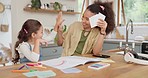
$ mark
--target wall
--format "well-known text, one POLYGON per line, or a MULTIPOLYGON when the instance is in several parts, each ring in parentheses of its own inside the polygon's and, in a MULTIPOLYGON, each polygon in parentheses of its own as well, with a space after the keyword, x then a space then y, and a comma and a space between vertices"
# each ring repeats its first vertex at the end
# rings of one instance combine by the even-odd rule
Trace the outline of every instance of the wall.
MULTIPOLYGON (((128 36, 130 37, 128 37, 130 40, 135 39, 136 36, 140 36, 147 37, 148 35, 148 26, 133 26, 133 34, 131 34, 131 26, 129 24, 128 36)), ((124 26, 120 26, 122 27, 117 27, 121 35, 124 35, 124 40, 126 37, 126 27, 124 26)))
MULTIPOLYGON (((14 46, 14 45, 17 40, 17 35, 19 31, 20 30, 22 25, 27 19, 31 18, 39 20, 42 24, 44 26, 49 27, 53 27, 55 23, 56 19, 56 15, 58 14, 50 13, 32 13, 24 11, 23 12, 23 8, 28 4, 32 2, 29 2, 32 0, 12 0, 12 46, 14 46)), ((42 3, 48 3, 57 1, 67 5, 67 6, 72 7, 74 7, 70 5, 75 5, 74 8, 75 6, 75 10, 77 10, 77 0, 63 0, 65 1, 61 0, 41 0, 42 3)), ((63 14, 63 17, 65 20, 64 24, 68 25, 72 23, 74 21, 78 19, 78 15, 73 15, 63 14)))
MULTIPOLYGON (((11 27, 11 10, 9 9, 4 9, 6 10, 2 13, 0 13, 0 24, 9 24, 9 29, 8 30, 10 31, 6 32, 1 32, 0 30, 0 43, 4 44, 5 46, 10 47, 9 44, 10 43, 12 43, 12 39, 11 32, 12 34, 11 27)), ((0 0, 0 2, 4 4, 5 5, 10 5, 11 4, 11 0, 0 0)))

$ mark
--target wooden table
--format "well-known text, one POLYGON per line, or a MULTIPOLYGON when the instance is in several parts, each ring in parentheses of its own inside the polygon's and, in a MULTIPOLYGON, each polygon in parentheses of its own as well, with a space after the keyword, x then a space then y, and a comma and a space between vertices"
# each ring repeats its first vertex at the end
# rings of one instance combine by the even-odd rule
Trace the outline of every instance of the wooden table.
MULTIPOLYGON (((88 69, 87 66, 93 63, 89 63, 81 66, 78 66, 76 67, 83 71, 81 73, 69 74, 65 74, 59 70, 54 68, 48 67, 45 69, 38 68, 38 70, 51 70, 55 72, 56 74, 57 75, 53 78, 148 78, 148 66, 139 65, 135 64, 127 64, 123 59, 123 55, 118 55, 114 53, 110 53, 111 58, 109 58, 115 61, 115 63, 111 63, 111 66, 103 69, 98 70, 88 69)), ((16 69, 17 69, 21 66, 23 65, 21 64, 16 65, 10 66, 0 67, 0 78, 26 78, 26 76, 25 76, 21 73, 12 73, 11 70, 16 69)), ((89 57, 92 55, 84 55, 89 57)))

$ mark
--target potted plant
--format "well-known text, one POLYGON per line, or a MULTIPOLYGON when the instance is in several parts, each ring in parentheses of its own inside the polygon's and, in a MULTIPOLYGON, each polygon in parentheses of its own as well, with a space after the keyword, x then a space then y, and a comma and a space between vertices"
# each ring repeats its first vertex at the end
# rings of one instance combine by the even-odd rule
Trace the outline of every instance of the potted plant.
POLYGON ((55 2, 53 5, 54 10, 61 10, 62 8, 62 4, 58 2, 55 2))
POLYGON ((39 0, 31 0, 31 4, 32 2, 31 7, 34 9, 40 9, 41 5, 41 1, 39 0))

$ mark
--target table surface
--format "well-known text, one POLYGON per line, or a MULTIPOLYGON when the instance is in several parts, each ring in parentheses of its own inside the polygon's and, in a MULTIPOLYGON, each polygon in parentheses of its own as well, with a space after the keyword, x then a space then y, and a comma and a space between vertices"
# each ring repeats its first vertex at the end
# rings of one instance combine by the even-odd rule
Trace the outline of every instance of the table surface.
MULTIPOLYGON (((108 58, 111 59, 116 62, 114 63, 110 63, 111 65, 109 67, 98 70, 89 69, 88 66, 93 63, 88 63, 84 65, 79 66, 75 67, 78 68, 83 71, 79 73, 70 74, 66 74, 59 70, 54 68, 48 67, 46 69, 40 68, 36 68, 36 69, 41 71, 44 70, 51 70, 56 73, 56 76, 53 78, 148 78, 148 66, 146 66, 135 64, 130 64, 126 63, 123 59, 123 55, 118 55, 115 53, 110 53, 108 54, 112 57, 108 58)), ((25 76, 21 73, 12 73, 11 70, 16 69, 18 69, 21 65, 22 67, 22 64, 18 64, 16 65, 0 67, 0 78, 26 78, 26 76, 25 76)), ((87 57, 93 57, 90 55, 83 55, 87 57)), ((36 78, 35 76, 34 78, 36 78)))

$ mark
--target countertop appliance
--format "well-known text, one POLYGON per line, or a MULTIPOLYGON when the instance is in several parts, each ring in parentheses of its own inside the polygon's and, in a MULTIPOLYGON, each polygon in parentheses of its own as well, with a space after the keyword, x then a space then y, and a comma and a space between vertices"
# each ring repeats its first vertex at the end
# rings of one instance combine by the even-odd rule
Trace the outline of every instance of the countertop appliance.
POLYGON ((148 43, 142 43, 141 53, 148 54, 148 43))

